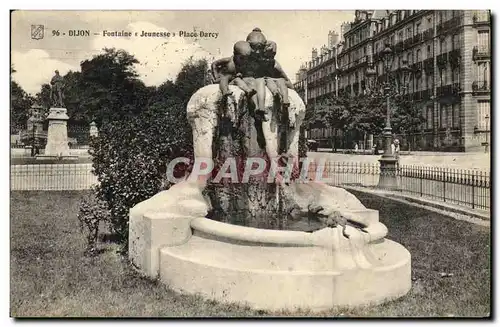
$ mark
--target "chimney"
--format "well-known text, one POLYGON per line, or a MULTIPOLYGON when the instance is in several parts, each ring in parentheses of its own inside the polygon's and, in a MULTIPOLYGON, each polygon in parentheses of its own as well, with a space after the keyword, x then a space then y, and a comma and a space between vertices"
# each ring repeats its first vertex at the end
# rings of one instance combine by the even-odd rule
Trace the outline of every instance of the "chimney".
POLYGON ((330 31, 328 35, 328 48, 332 49, 339 41, 339 34, 334 31, 330 31))
POLYGON ((312 51, 312 60, 315 60, 318 56, 318 52, 316 48, 313 48, 312 51))

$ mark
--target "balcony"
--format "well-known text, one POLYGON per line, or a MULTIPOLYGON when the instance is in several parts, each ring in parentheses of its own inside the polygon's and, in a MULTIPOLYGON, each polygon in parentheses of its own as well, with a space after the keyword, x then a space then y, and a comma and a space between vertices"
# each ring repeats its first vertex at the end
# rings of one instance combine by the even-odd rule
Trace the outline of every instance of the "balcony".
POLYGON ((412 95, 413 100, 416 101, 420 101, 422 98, 422 91, 416 91, 418 92, 414 92, 412 95))
POLYGON ((450 85, 446 85, 437 87, 437 92, 436 92, 438 97, 441 97, 453 95, 452 90, 453 88, 451 84, 450 85))
POLYGON ((443 68, 445 68, 448 61, 448 53, 444 53, 437 56, 437 63, 438 67, 443 68))
POLYGON ((406 39, 403 43, 403 41, 398 42, 394 47, 393 49, 395 53, 399 53, 402 52, 405 47, 404 44, 405 41, 406 43, 406 39))
POLYGON ((355 82, 357 83, 352 84, 352 89, 353 89, 355 94, 358 94, 359 92, 359 82, 355 82))
POLYGON ((431 40, 433 38, 434 34, 434 28, 430 28, 426 30, 423 33, 423 39, 426 40, 431 40))
POLYGON ((488 81, 475 81, 472 83, 472 87, 473 93, 489 93, 490 91, 490 87, 491 87, 488 81))
POLYGON ((428 58, 423 61, 423 65, 426 72, 429 73, 433 71, 434 69, 434 58, 432 57, 430 58, 428 58))
POLYGON ((422 91, 422 96, 421 96, 423 100, 427 100, 430 99, 430 98, 432 94, 432 89, 427 89, 422 91))
POLYGON ((458 67, 460 63, 460 57, 461 59, 460 51, 459 49, 455 49, 449 52, 449 60, 452 67, 458 67))
POLYGON ((478 46, 474 46, 473 51, 473 59, 474 61, 479 60, 487 60, 491 58, 491 52, 489 48, 483 47, 479 48, 478 46))
POLYGON ((419 61, 411 65, 411 69, 412 69, 414 73, 421 73, 422 71, 423 66, 423 62, 421 61, 419 61))
POLYGON ((405 40, 404 40, 403 44, 403 48, 406 49, 412 46, 413 44, 413 38, 409 38, 405 40))
POLYGON ((418 44, 422 42, 424 38, 423 37, 423 33, 420 33, 414 36, 412 41, 412 45, 414 45, 418 44))

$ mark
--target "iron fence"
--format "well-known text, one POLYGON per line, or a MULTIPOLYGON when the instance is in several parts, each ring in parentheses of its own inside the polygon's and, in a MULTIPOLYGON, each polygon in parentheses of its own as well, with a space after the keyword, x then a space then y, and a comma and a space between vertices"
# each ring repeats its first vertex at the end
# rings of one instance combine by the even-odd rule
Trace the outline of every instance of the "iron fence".
MULTIPOLYGON (((447 203, 455 204, 475 209, 490 210, 490 172, 468 169, 457 169, 441 167, 432 167, 412 165, 400 165, 395 173, 396 185, 393 191, 405 194, 417 196, 447 203)), ((375 163, 331 162, 325 164, 323 179, 327 183, 340 186, 356 186, 372 188, 377 188, 380 176, 380 165, 375 163)))
POLYGON ((92 164, 89 163, 85 164, 42 164, 10 165, 10 184, 11 190, 39 190, 43 191, 68 190, 86 190, 97 184, 97 178, 92 172, 92 164))
MULTIPOLYGON (((393 191, 403 194, 411 195, 472 208, 486 210, 490 210, 490 173, 486 171, 430 167, 410 165, 406 166, 400 165, 396 172, 397 185, 393 191)), ((11 166, 11 190, 83 190, 97 184, 97 178, 92 172, 92 163, 80 163, 78 164, 24 164, 11 166)), ((314 178, 321 173, 320 180, 326 183, 339 186, 354 186, 377 189, 380 177, 380 167, 377 163, 326 162, 324 166, 318 166, 313 163, 309 167, 309 177, 314 178)))

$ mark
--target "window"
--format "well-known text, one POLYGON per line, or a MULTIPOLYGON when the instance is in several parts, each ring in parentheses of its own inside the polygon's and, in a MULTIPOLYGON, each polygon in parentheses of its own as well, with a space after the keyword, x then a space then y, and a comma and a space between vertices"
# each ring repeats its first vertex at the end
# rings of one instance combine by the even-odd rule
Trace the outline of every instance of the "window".
POLYGON ((430 106, 428 108, 427 106, 426 123, 426 128, 428 129, 432 129, 433 125, 433 108, 434 107, 430 106))
POLYGON ((478 31, 478 43, 479 51, 484 52, 489 52, 489 31, 478 31))
POLYGON ((452 36, 452 49, 455 50, 460 48, 460 41, 459 36, 460 35, 456 34, 452 36))
POLYGON ((432 16, 428 16, 427 19, 427 23, 429 28, 432 27, 432 16))
POLYGON ((427 58, 429 58, 433 57, 432 48, 430 44, 428 45, 427 46, 427 58))
POLYGON ((442 38, 441 41, 440 47, 441 49, 441 53, 443 53, 447 52, 447 45, 446 38, 442 38))
POLYGON ((421 60, 421 49, 417 49, 416 56, 416 62, 420 62, 421 60))
POLYGON ((483 63, 479 63, 477 67, 477 80, 481 82, 486 81, 487 83, 490 79, 489 68, 489 63, 485 62, 483 63))
POLYGON ((398 42, 403 41, 404 38, 403 31, 400 31, 398 35, 398 42))
POLYGON ((440 86, 442 86, 446 85, 446 70, 442 69, 439 70, 440 78, 440 86))
POLYGON ((478 124, 477 126, 479 130, 489 130, 490 105, 490 101, 488 100, 480 100, 478 101, 478 105, 477 118, 478 124))
POLYGON ((417 75, 416 82, 416 87, 415 91, 419 91, 422 90, 422 79, 420 75, 418 77, 417 75))
POLYGON ((448 113, 447 106, 442 104, 440 106, 440 127, 443 128, 447 128, 448 126, 448 113))
POLYGON ((458 67, 457 67, 453 69, 452 74, 452 82, 455 83, 459 83, 460 79, 460 71, 458 67))
POLYGON ((418 34, 421 32, 421 23, 419 22, 417 23, 416 24, 415 33, 418 34))
POLYGON ((413 54, 414 53, 411 52, 407 53, 407 59, 408 65, 414 64, 413 63, 413 54))
POLYGON ((430 74, 426 76, 427 80, 426 87, 427 85, 427 89, 433 89, 433 76, 434 75, 430 74))
POLYGON ((412 34, 411 27, 409 27, 406 29, 406 34, 408 39, 409 38, 413 36, 412 34))
POLYGON ((452 127, 454 128, 460 128, 460 104, 456 103, 452 106, 453 114, 452 123, 452 127))

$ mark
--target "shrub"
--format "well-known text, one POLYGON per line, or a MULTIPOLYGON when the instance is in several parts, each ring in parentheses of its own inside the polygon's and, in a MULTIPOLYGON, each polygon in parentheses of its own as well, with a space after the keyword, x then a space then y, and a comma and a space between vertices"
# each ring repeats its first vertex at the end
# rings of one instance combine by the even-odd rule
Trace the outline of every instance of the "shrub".
POLYGON ((86 254, 92 254, 96 252, 96 248, 100 223, 108 223, 110 219, 110 213, 105 202, 101 201, 95 195, 95 191, 84 197, 81 202, 78 215, 78 218, 82 232, 86 232, 87 242, 86 254))
POLYGON ((184 107, 177 104, 166 109, 160 103, 135 116, 128 116, 118 121, 101 126, 98 138, 92 138, 90 152, 93 159, 93 172, 97 176, 99 183, 95 193, 99 199, 106 202, 110 211, 110 229, 122 244, 125 252, 128 239, 128 221, 129 209, 159 192, 165 185, 164 181, 167 163, 173 158, 180 156, 192 157, 185 149, 192 149, 191 132, 188 124, 184 107))

